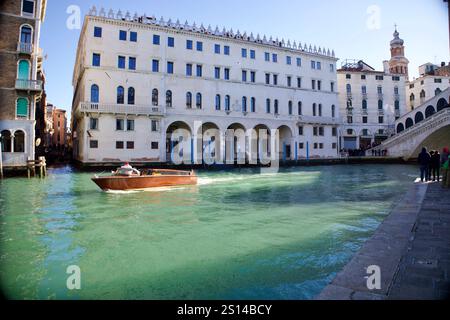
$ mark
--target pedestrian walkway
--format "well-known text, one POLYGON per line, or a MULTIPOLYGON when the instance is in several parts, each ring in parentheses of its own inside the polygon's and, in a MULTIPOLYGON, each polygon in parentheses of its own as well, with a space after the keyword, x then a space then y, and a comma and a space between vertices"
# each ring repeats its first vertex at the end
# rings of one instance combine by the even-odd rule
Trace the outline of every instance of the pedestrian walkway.
POLYGON ((443 299, 448 297, 450 284, 450 189, 444 189, 437 183, 422 184, 416 183, 381 224, 373 236, 363 246, 355 256, 323 291, 316 299, 323 300, 363 300, 408 299, 443 299), (368 270, 369 266, 379 266, 381 273, 380 289, 369 289, 367 285, 368 270))

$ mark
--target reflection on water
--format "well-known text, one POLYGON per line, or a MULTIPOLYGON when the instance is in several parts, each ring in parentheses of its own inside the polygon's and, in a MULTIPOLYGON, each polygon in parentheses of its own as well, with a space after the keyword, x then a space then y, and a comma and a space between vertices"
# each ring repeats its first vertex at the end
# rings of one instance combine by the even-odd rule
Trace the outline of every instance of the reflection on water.
POLYGON ((309 299, 315 296, 345 264, 377 227, 392 205, 414 180, 415 168, 396 165, 364 165, 282 169, 280 173, 257 174, 258 170, 240 170, 217 172, 199 172, 199 185, 179 188, 161 188, 146 192, 102 193, 90 180, 90 174, 75 172, 68 168, 50 170, 48 179, 7 179, 0 184, 0 283, 3 291, 8 297, 22 299, 246 299, 309 299), (66 289, 66 267, 78 264, 82 274, 82 290, 71 292, 66 289))

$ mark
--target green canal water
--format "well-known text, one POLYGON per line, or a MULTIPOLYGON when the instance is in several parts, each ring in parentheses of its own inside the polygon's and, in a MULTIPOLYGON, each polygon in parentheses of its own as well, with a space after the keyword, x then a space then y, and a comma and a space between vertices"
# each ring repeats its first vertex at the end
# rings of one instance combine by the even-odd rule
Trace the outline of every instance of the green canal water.
POLYGON ((0 283, 3 294, 13 299, 310 299, 317 295, 372 234, 379 224, 416 178, 416 170, 413 166, 391 165, 356 165, 283 169, 278 173, 261 173, 250 169, 216 172, 199 171, 199 186, 176 189, 158 189, 149 192, 117 193, 102 193, 90 180, 91 174, 73 171, 70 167, 51 169, 46 180, 18 178, 7 179, 0 183, 0 283), (68 291, 66 268, 75 264, 81 268, 81 290, 68 291))

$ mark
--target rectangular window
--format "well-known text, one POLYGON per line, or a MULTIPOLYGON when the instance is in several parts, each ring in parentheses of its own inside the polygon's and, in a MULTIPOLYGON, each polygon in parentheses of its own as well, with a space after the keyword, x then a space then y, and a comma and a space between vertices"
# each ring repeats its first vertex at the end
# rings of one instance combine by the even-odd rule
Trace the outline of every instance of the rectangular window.
POLYGON ((250 76, 251 74, 251 82, 254 83, 256 82, 256 73, 255 71, 251 71, 250 76))
POLYGON ((35 1, 27 0, 23 0, 22 4, 23 2, 22 12, 25 13, 33 15, 34 13, 34 5, 35 1))
POLYGON ((317 87, 320 92, 321 89, 321 82, 319 79, 317 82, 317 87))
POLYGON ((304 143, 302 142, 300 143, 299 144, 299 149, 304 149, 304 143))
POLYGON ((250 50, 250 58, 252 59, 256 59, 256 54, 255 50, 250 50))
POLYGON ((196 73, 197 77, 202 77, 202 65, 197 65, 196 68, 196 73))
POLYGON ((316 62, 315 61, 311 61, 311 69, 316 69, 316 62))
POLYGON ((351 79, 351 74, 346 74, 346 79, 351 79))
POLYGON ((297 66, 300 67, 301 67, 302 62, 301 64, 301 58, 297 58, 296 60, 297 62, 297 66))
POLYGON ((337 136, 337 129, 338 128, 334 127, 332 129, 332 136, 335 136, 333 137, 337 136))
POLYGON ((393 76, 392 79, 394 81, 400 81, 400 77, 398 76, 393 76))
POLYGON ((379 116, 378 119, 379 124, 383 124, 384 122, 384 117, 383 116, 379 116))
POLYGON ((224 54, 226 55, 230 55, 230 47, 228 46, 224 46, 224 54))
POLYGON ((265 79, 266 85, 269 85, 270 83, 270 74, 268 73, 265 74, 265 79))
POLYGON ((319 148, 322 149, 324 148, 324 144, 323 143, 319 143, 319 148))
POLYGON ((159 149, 159 145, 158 142, 151 142, 151 149, 153 150, 157 150, 159 149))
POLYGON ((242 55, 241 53, 242 58, 247 58, 247 49, 243 48, 241 49, 242 55))
POLYGON ((334 72, 334 68, 335 70, 334 65, 334 64, 330 64, 330 72, 334 72))
POLYGON ((157 120, 151 120, 151 131, 154 132, 159 132, 159 121, 157 120))
POLYGON ((124 142, 122 141, 116 141, 116 149, 124 149, 124 142))
POLYGON ((224 72, 224 76, 225 80, 230 80, 230 70, 229 68, 225 68, 224 72))
POLYGON ((125 69, 125 62, 126 58, 123 56, 119 56, 118 59, 118 68, 121 69, 125 69))
POLYGON ((242 72, 242 80, 243 82, 247 82, 247 72, 248 71, 244 70, 242 72))
POLYGON ((321 70, 321 62, 317 62, 316 64, 317 70, 321 70))
POLYGON ((186 49, 191 50, 193 50, 193 41, 191 40, 186 40, 186 49))
POLYGON ((301 77, 297 77, 297 87, 300 88, 302 87, 302 78, 301 77))
POLYGON ((361 75, 361 80, 366 80, 366 75, 361 75))
POLYGON ((154 59, 152 62, 152 71, 155 72, 159 72, 159 60, 154 59))
POLYGON ((220 74, 221 68, 219 67, 215 67, 215 79, 220 79, 220 74))
POLYGON ((288 56, 287 55, 286 60, 287 65, 291 65, 292 64, 292 60, 291 56, 288 56))
POLYGON ((173 47, 171 48, 175 47, 175 39, 172 37, 168 37, 168 47, 173 47))
POLYGON ((332 149, 337 149, 337 143, 332 143, 332 149))
POLYGON ((292 77, 291 76, 287 76, 287 86, 290 87, 292 86, 292 77))
POLYGON ((98 140, 90 140, 90 148, 93 149, 97 149, 98 147, 98 140))
POLYGON ((273 78, 273 83, 275 86, 278 85, 278 75, 275 75, 274 73, 273 78))
POLYGON ((266 52, 265 52, 264 56, 265 54, 265 61, 270 62, 270 53, 266 52))
POLYGON ((137 42, 137 32, 135 32, 131 31, 130 34, 130 41, 133 42, 137 42))
POLYGON ((99 54, 94 53, 93 56, 93 60, 92 62, 93 66, 100 66, 101 62, 101 55, 99 54))
POLYGON ((94 27, 94 37, 102 38, 100 37, 102 37, 102 28, 100 27, 94 27))
POLYGON ((120 30, 119 33, 119 40, 124 41, 128 40, 127 39, 127 32, 124 30, 120 30))
POLYGON ((303 126, 299 126, 298 128, 299 132, 299 135, 302 136, 303 136, 304 132, 303 129, 304 131, 303 126))
POLYGON ((368 117, 367 116, 363 116, 362 119, 362 120, 364 124, 368 123, 368 117))
POLYGON ((275 63, 279 62, 278 61, 278 55, 277 54, 273 54, 272 57, 272 61, 275 63))
POLYGON ((129 60, 129 69, 132 70, 136 70, 136 58, 134 57, 130 57, 129 60))
POLYGON ((312 90, 315 90, 316 88, 316 80, 312 80, 311 82, 311 86, 312 90))
POLYGON ((153 44, 156 45, 160 45, 160 36, 158 35, 153 35, 153 44))
POLYGON ((319 136, 324 136, 324 128, 322 127, 317 128, 319 129, 319 136))
POLYGON ((123 131, 124 129, 124 119, 116 119, 116 131, 123 131))
POLYGON ((172 62, 167 62, 167 73, 169 74, 173 74, 174 72, 174 63, 172 62))
POLYGON ((197 41, 196 46, 197 51, 202 52, 203 50, 203 42, 197 41))
POLYGON ((90 130, 98 130, 98 122, 99 122, 98 118, 90 118, 90 130))
POLYGON ((219 44, 215 44, 214 49, 215 54, 220 54, 221 52, 221 46, 219 44))
POLYGON ((127 141, 127 149, 134 149, 134 141, 127 141))
POLYGON ((380 80, 378 81, 384 80, 384 77, 382 76, 377 75, 376 78, 376 80, 380 80))
POLYGON ((330 84, 330 88, 331 92, 334 92, 334 88, 335 86, 334 82, 331 82, 330 84))
POLYGON ((434 81, 434 83, 442 83, 442 79, 438 78, 435 78, 434 81))
POLYGON ((135 129, 135 121, 131 119, 127 119, 127 131, 134 131, 135 129))
POLYGON ((316 136, 318 135, 318 128, 317 127, 313 127, 313 135, 316 136))
POLYGON ((193 68, 192 64, 186 64, 186 76, 192 76, 192 66, 193 68))

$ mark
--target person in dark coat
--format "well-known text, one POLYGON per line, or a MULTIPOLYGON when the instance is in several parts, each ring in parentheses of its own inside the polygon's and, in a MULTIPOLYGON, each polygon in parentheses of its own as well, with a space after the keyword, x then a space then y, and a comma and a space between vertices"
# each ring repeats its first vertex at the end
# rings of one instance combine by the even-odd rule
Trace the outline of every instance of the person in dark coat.
POLYGON ((425 181, 428 181, 428 171, 431 159, 431 157, 429 153, 427 152, 427 148, 424 147, 418 157, 418 162, 420 165, 421 182, 425 181))
POLYGON ((431 181, 431 179, 433 168, 433 162, 432 160, 434 155, 434 151, 432 149, 429 153, 431 158, 430 159, 430 160, 428 168, 428 181, 431 181))
POLYGON ((440 165, 441 160, 441 156, 438 150, 436 150, 431 157, 431 166, 433 178, 432 182, 433 181, 435 181, 439 182, 440 180, 440 169, 441 163, 440 165))

